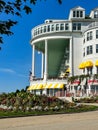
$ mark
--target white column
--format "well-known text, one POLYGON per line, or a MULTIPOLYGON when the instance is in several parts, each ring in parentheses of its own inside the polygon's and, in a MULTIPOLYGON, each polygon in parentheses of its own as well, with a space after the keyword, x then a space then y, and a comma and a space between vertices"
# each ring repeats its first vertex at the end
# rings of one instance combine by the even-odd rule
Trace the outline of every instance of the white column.
POLYGON ((32 56, 32 76, 34 79, 35 75, 35 45, 33 43, 33 47, 32 56))
POLYGON ((72 38, 70 38, 70 49, 69 53, 70 51, 69 58, 69 62, 70 72, 70 76, 73 76, 73 65, 72 67, 73 63, 72 64, 73 60, 73 56, 72 51, 73 51, 72 46, 72 38))
POLYGON ((91 85, 89 85, 89 96, 91 93, 91 85))
POLYGON ((48 42, 46 38, 45 41, 45 67, 44 76, 44 80, 48 80, 47 79, 48 71, 47 73, 48 69, 48 42))
POLYGON ((88 84, 86 91, 87 98, 89 95, 89 86, 88 84))
POLYGON ((41 74, 41 78, 45 77, 44 76, 44 53, 42 51, 42 63, 41 74))

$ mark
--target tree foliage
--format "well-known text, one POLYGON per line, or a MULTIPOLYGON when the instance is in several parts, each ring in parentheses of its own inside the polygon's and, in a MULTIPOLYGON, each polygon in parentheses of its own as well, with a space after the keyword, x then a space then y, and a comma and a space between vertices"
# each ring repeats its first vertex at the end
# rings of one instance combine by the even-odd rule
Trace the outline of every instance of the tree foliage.
MULTIPOLYGON (((25 11, 26 14, 30 14, 32 11, 32 5, 35 5, 37 2, 37 0, 0 0, 0 14, 15 15, 19 17, 22 15, 22 11, 25 11)), ((13 34, 12 30, 11 32, 11 27, 17 24, 17 21, 15 21, 12 19, 8 19, 6 20, 0 20, 0 43, 3 43, 2 35, 8 35, 8 36, 13 34)), ((63 0, 57 0, 61 5, 62 1, 63 0)), ((43 0, 41 0, 39 0, 41 1, 43 0)), ((44 0, 45 1, 47 0, 44 0)))

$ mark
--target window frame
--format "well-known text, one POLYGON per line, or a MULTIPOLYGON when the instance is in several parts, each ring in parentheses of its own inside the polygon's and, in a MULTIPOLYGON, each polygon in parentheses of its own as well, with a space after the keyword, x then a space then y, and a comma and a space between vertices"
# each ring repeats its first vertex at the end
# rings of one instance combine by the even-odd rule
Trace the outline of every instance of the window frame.
POLYGON ((96 39, 98 39, 98 30, 96 30, 96 39))
POLYGON ((98 53, 98 44, 96 44, 96 53, 98 53))
POLYGON ((86 51, 87 56, 88 55, 93 54, 93 46, 91 45, 89 46, 87 46, 86 51))

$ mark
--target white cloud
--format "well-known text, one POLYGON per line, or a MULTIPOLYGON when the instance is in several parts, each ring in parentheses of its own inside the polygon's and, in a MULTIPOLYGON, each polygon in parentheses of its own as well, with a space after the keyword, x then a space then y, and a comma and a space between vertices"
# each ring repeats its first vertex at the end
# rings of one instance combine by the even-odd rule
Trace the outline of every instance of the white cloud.
POLYGON ((0 72, 11 73, 17 73, 13 70, 8 68, 0 68, 0 72))
POLYGON ((28 77, 28 76, 24 74, 18 73, 12 69, 8 68, 0 68, 0 72, 11 74, 15 74, 13 75, 20 77, 24 77, 24 78, 28 77))

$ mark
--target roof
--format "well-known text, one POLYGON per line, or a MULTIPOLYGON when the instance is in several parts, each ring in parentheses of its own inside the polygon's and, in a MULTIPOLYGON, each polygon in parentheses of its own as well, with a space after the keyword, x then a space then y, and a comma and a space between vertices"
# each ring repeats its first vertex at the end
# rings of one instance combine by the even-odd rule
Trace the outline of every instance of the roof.
POLYGON ((98 7, 97 7, 93 9, 91 10, 93 11, 98 10, 98 7))
POLYGON ((77 6, 71 9, 72 10, 86 10, 80 6, 77 6))

